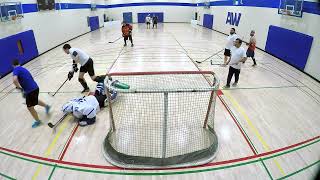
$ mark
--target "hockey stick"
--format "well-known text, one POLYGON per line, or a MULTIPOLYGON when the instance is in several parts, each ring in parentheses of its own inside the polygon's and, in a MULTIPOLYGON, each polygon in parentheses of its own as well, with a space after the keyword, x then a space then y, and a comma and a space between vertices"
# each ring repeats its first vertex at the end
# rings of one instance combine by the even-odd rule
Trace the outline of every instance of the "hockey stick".
POLYGON ((50 122, 48 124, 49 127, 54 129, 54 131, 56 127, 70 114, 68 113, 67 113, 62 116, 64 117, 62 117, 54 124, 50 122))
POLYGON ((224 49, 221 50, 215 53, 209 57, 202 61, 196 61, 197 63, 201 63, 206 61, 213 57, 214 56, 215 56, 224 50, 224 49))
POLYGON ((114 43, 123 37, 119 37, 119 38, 113 41, 109 41, 108 43, 114 43))
POLYGON ((54 97, 63 86, 68 80, 68 77, 62 84, 55 92, 53 95, 52 95, 49 93, 47 93, 53 97, 54 97))

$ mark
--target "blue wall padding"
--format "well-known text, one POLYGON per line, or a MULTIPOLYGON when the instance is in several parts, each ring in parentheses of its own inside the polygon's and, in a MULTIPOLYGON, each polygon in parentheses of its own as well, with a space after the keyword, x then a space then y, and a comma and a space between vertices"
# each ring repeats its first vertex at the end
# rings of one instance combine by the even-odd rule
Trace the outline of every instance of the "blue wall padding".
POLYGON ((132 23, 132 12, 124 12, 123 15, 123 21, 127 23, 132 23))
POLYGON ((61 9, 61 10, 72 9, 89 9, 91 8, 91 4, 84 4, 68 3, 60 3, 61 9))
POLYGON ((203 26, 207 28, 212 29, 213 27, 213 15, 208 14, 204 14, 203 21, 203 26))
POLYGON ((24 63, 28 62, 39 55, 35 39, 34 34, 32 30, 29 30, 24 32, 7 37, 6 38, 0 39, 0 75, 1 77, 11 72, 13 69, 11 64, 13 59, 17 59, 19 60, 21 64, 26 64, 24 63), (20 55, 17 43, 20 39, 25 53, 21 54, 20 55))
POLYGON ((265 51, 275 56, 288 63, 301 70, 304 70, 307 61, 311 48, 313 40, 313 37, 308 35, 290 30, 275 26, 270 25, 269 28, 267 40, 265 48, 265 51))
POLYGON ((38 12, 38 5, 36 4, 22 4, 23 13, 29 13, 38 12))
POLYGON ((158 23, 163 23, 164 21, 164 13, 162 12, 147 12, 145 13, 140 13, 136 14, 138 15, 138 23, 145 23, 145 18, 146 18, 149 13, 152 18, 154 15, 158 17, 158 23))
POLYGON ((93 17, 89 17, 89 24, 92 32, 93 31, 99 29, 100 25, 99 27, 99 17, 97 16, 91 16, 93 17))

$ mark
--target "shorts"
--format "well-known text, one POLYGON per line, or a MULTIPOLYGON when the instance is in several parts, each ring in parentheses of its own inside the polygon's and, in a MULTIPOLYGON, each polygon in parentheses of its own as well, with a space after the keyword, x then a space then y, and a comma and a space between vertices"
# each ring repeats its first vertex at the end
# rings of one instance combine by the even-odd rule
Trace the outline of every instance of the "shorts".
POLYGON ((132 35, 127 35, 129 36, 124 36, 124 40, 127 41, 128 39, 132 40, 132 35))
POLYGON ((253 58, 255 54, 254 51, 253 51, 249 49, 248 49, 246 53, 247 58, 248 57, 252 57, 253 58))
POLYGON ((150 25, 150 22, 146 22, 147 25, 150 25))
POLYGON ((26 103, 27 107, 32 107, 38 105, 38 104, 39 88, 36 89, 31 92, 27 94, 26 95, 26 103))
POLYGON ((224 54, 226 56, 230 57, 231 56, 231 52, 230 49, 225 49, 224 54))
POLYGON ((93 64, 93 62, 91 58, 89 58, 89 59, 86 63, 86 64, 80 67, 80 72, 86 73, 88 72, 90 76, 94 76, 95 74, 93 64))

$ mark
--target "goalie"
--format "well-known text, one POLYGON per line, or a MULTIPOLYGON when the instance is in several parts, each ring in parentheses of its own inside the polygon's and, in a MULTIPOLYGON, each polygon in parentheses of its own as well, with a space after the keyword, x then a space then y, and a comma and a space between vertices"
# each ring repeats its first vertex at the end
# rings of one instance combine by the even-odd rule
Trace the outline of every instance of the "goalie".
MULTIPOLYGON (((63 114, 64 113, 72 113, 75 118, 79 121, 79 125, 81 126, 85 126, 94 124, 96 120, 96 114, 101 110, 99 109, 108 106, 108 100, 105 91, 105 86, 103 82, 99 82, 96 87, 95 93, 81 98, 75 98, 71 100, 62 107, 63 114)), ((117 95, 117 91, 114 91, 110 92, 112 102, 116 99, 117 95)))

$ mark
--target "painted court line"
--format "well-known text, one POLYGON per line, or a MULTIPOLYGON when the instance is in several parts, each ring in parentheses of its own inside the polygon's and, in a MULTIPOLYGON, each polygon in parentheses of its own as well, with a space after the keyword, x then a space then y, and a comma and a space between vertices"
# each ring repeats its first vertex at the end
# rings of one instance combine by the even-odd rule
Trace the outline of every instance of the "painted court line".
MULTIPOLYGON (((43 165, 53 166, 53 163, 68 165, 81 167, 94 168, 102 169, 115 170, 122 170, 122 168, 120 168, 113 166, 109 166, 97 165, 80 163, 64 161, 37 156, 24 153, 0 147, 0 153, 17 158, 36 163, 45 164, 43 165)), ((306 147, 316 143, 320 142, 320 136, 316 136, 316 137, 309 139, 305 141, 301 142, 285 147, 271 151, 256 155, 235 159, 209 163, 198 167, 208 167, 212 166, 221 165, 245 161, 257 158, 264 157, 272 155, 279 153, 288 152, 292 152, 306 147)), ((166 169, 154 169, 157 170, 171 170, 168 168, 166 169)), ((184 169, 182 168, 170 168, 173 169, 184 169)), ((191 168, 198 168, 196 167, 188 167, 191 168)), ((288 153, 283 153, 286 154, 288 153)), ((188 168, 183 168, 186 169, 188 168)))
POLYGON ((4 174, 0 172, 0 176, 4 177, 11 180, 16 180, 16 179, 4 174))
MULTIPOLYGON (((231 110, 221 96, 223 94, 221 90, 219 90, 218 97, 221 102, 224 106, 234 122, 238 128, 241 133, 244 137, 247 143, 255 155, 257 154, 257 151, 254 145, 250 139, 245 131, 240 124, 231 110)), ((260 158, 262 164, 270 178, 270 179, 274 179, 273 178, 269 170, 262 159, 260 158)))
POLYGON ((59 160, 63 160, 64 156, 65 155, 68 148, 72 140, 72 139, 74 136, 79 126, 78 122, 77 124, 73 130, 71 135, 67 142, 67 143, 64 149, 63 150, 63 151, 60 157, 59 156, 59 160))
MULTIPOLYGON (((60 127, 58 132, 49 146, 46 151, 44 157, 47 157, 51 155, 52 151, 56 144, 63 131, 64 131, 67 126, 67 123, 71 118, 70 114, 69 116, 66 117, 66 118, 60 127)), ((41 165, 39 165, 34 174, 32 177, 32 180, 36 180, 39 175, 41 171, 43 166, 41 165)))
MULTIPOLYGON (((258 130, 257 129, 253 124, 251 120, 250 120, 248 116, 245 112, 244 110, 239 104, 229 93, 229 92, 224 91, 224 94, 227 98, 232 104, 236 109, 243 117, 245 119, 251 130, 255 135, 263 146, 263 147, 266 151, 270 151, 270 147, 262 137, 258 130)), ((282 174, 284 176, 286 175, 283 169, 279 163, 276 159, 273 159, 274 162, 279 170, 282 174)))
POLYGON ((268 157, 264 157, 260 160, 261 159, 254 159, 250 161, 243 162, 233 163, 230 165, 223 166, 219 167, 211 167, 207 169, 192 170, 184 171, 163 172, 152 172, 148 173, 142 172, 124 172, 123 169, 119 169, 122 171, 117 172, 105 171, 105 169, 99 170, 85 169, 77 167, 72 167, 48 163, 29 159, 10 154, 3 152, 0 151, 3 154, 20 159, 49 166, 54 167, 52 166, 57 166, 57 168, 66 169, 77 171, 87 172, 94 173, 106 174, 127 175, 171 175, 180 174, 195 173, 211 171, 217 170, 226 169, 234 167, 242 166, 259 162, 262 160, 267 160, 280 156, 299 150, 319 142, 320 141, 319 139, 315 141, 293 149, 287 150, 289 151, 282 152, 278 154, 274 154, 268 157))

